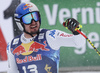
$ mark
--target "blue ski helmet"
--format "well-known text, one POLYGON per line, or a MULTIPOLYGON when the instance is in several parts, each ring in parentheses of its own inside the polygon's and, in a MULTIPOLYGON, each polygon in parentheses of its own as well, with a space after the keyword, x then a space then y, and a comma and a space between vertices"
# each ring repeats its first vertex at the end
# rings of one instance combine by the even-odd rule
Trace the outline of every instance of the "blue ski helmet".
MULTIPOLYGON (((19 4, 16 9, 14 15, 14 19, 18 27, 21 31, 24 31, 24 27, 21 20, 22 16, 26 15, 27 14, 35 11, 39 12, 39 10, 35 4, 30 2, 26 2, 19 4)), ((39 20, 39 21, 41 25, 41 16, 39 20)), ((39 15, 40 17, 40 12, 39 15)))

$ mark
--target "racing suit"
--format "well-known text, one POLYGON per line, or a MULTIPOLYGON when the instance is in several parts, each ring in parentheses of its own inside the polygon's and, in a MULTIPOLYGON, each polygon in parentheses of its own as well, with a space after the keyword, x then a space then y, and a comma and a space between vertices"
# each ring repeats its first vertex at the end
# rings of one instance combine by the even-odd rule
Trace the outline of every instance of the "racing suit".
POLYGON ((22 34, 14 38, 10 44, 9 44, 7 48, 8 60, 8 73, 58 73, 59 67, 59 62, 60 54, 59 56, 60 51, 60 47, 62 46, 67 47, 78 47, 76 46, 80 47, 85 44, 85 39, 82 35, 78 34, 78 35, 69 34, 59 30, 53 30, 41 29, 38 35, 35 36, 31 38, 26 38, 25 39, 24 34, 22 34))

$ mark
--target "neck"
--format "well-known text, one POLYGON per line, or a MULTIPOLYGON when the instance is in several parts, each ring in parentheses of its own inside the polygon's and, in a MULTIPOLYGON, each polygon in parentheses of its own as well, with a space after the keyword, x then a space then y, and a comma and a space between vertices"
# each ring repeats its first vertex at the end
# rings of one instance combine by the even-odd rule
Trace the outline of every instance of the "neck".
POLYGON ((33 34, 31 35, 24 32, 24 37, 27 38, 32 38, 32 35, 33 37, 37 35, 38 34, 33 34))

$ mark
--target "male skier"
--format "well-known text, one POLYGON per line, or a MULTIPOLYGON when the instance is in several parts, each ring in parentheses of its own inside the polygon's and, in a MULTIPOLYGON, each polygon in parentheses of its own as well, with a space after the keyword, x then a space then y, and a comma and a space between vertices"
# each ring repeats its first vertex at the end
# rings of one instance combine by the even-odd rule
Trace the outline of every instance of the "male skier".
MULTIPOLYGON (((60 54, 59 56, 60 48, 61 46, 70 47, 80 47, 85 44, 85 40, 83 36, 82 36, 74 29, 79 28, 79 24, 75 19, 71 18, 67 19, 65 23, 64 21, 64 26, 68 27, 69 30, 72 31, 73 34, 69 34, 59 30, 53 29, 55 30, 41 29, 40 30, 41 20, 41 16, 39 11, 36 5, 30 2, 25 2, 20 4, 19 4, 15 11, 14 18, 15 20, 17 25, 21 31, 23 31, 24 32, 20 35, 14 38, 8 46, 7 50, 8 58, 8 73, 58 73, 59 69, 59 60, 60 54)), ((80 31, 82 30, 80 29, 79 29, 80 31)))

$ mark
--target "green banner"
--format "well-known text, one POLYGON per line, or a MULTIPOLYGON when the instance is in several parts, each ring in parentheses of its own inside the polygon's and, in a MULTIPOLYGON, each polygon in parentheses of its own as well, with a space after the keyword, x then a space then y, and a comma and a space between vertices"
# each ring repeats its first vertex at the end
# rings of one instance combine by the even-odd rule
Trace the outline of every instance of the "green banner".
MULTIPOLYGON (((72 17, 78 20, 83 27, 82 26, 82 30, 95 46, 99 51, 100 49, 100 0, 32 0, 30 1, 34 3, 35 4, 36 4, 40 11, 41 15, 41 28, 54 29, 58 29, 64 31, 68 33, 72 33, 70 31, 65 29, 62 25, 63 21, 64 21, 68 18, 72 18, 72 17)), ((81 48, 65 47, 61 47, 60 52, 60 67, 79 67, 96 66, 100 66, 100 57, 88 42, 86 40, 86 44, 81 48)))

